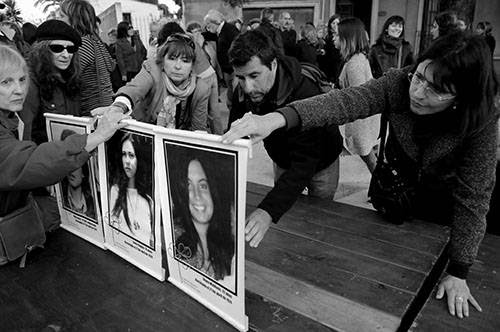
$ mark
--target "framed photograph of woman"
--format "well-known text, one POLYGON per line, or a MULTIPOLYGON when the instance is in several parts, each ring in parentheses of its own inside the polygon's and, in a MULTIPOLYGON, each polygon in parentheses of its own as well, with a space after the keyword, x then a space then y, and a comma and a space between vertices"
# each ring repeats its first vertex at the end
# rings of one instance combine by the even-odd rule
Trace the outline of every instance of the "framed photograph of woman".
MULTIPOLYGON (((96 161, 96 157, 92 157, 80 168, 76 169, 62 180, 55 188, 57 198, 61 217, 61 226, 73 233, 99 246, 104 248, 104 234, 101 215, 98 200, 96 181, 96 176, 93 165, 96 161)), ((46 113, 47 132, 47 136, 49 140, 64 140, 71 135, 78 134, 90 133, 93 128, 94 122, 92 118, 46 113)))
POLYGON ((160 207, 155 204, 156 198, 154 147, 154 136, 151 125, 131 120, 129 126, 125 129, 120 130, 99 149, 99 161, 101 194, 105 223, 106 247, 159 279, 164 279, 164 273, 161 267, 161 246, 159 220, 160 207))
POLYGON ((161 149, 157 160, 161 160, 160 179, 162 206, 170 281, 207 306, 240 329, 246 326, 246 317, 244 313, 244 241, 246 182, 246 168, 248 149, 247 141, 241 141, 233 145, 222 145, 219 136, 178 130, 158 129, 157 136, 162 138, 156 145, 161 149))

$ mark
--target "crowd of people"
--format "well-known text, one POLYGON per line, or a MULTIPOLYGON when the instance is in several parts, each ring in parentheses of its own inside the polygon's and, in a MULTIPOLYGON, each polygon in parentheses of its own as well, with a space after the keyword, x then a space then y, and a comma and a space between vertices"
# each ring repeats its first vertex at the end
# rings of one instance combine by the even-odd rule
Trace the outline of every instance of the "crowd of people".
MULTIPOLYGON (((107 33, 111 43, 105 44, 99 36, 99 20, 92 6, 85 0, 63 0, 57 18, 48 20, 37 27, 6 22, 0 23, 0 166, 4 173, 0 181, 0 217, 7 217, 28 204, 47 186, 82 168, 97 145, 107 140, 124 125, 121 120, 130 118, 164 127, 222 135, 224 143, 246 135, 254 141, 262 140, 274 166, 274 187, 246 220, 245 238, 253 248, 259 245, 270 226, 289 210, 306 187, 310 196, 333 200, 339 179, 339 157, 342 151, 360 156, 371 173, 376 174, 378 138, 381 122, 388 121, 389 132, 385 152, 387 160, 412 187, 411 212, 413 217, 450 224, 452 228, 448 273, 439 286, 438 297, 447 295, 450 312, 458 317, 469 316, 468 303, 481 310, 466 284, 467 275, 487 226, 487 215, 492 194, 498 201, 498 185, 494 190, 496 166, 498 177, 498 103, 498 84, 492 62, 495 45, 490 22, 479 22, 473 32, 453 11, 436 14, 431 31, 434 41, 416 60, 411 44, 405 38, 405 20, 397 14, 388 18, 372 47, 363 21, 357 18, 332 15, 327 25, 304 24, 297 33, 291 13, 282 10, 276 22, 272 8, 263 9, 260 17, 247 21, 228 22, 222 13, 213 9, 207 12, 202 22, 181 23, 162 19, 150 25, 151 35, 146 46, 130 22, 121 22, 107 33), (96 130, 90 135, 68 134, 63 140, 48 143, 43 114, 47 112, 80 116, 103 116, 96 130), (229 122, 224 122, 222 102, 229 108, 229 122)), ((231 230, 231 207, 196 219, 197 212, 179 201, 177 205, 182 245, 190 248, 192 263, 219 280, 231 274, 234 236, 231 230), (229 249, 219 250, 216 241, 224 241, 229 249)), ((125 135, 121 142, 122 174, 111 187, 113 222, 126 233, 138 236, 145 243, 153 245, 151 195, 137 178, 136 139, 125 135), (133 212, 138 205, 144 206, 145 217, 133 212)), ((177 188, 179 197, 199 195, 207 188, 211 209, 228 203, 218 201, 215 185, 211 186, 211 166, 200 158, 187 159, 177 172, 190 183, 203 176, 204 185, 177 188)), ((498 209, 489 211, 489 229, 498 232, 498 209)), ((79 192, 79 208, 91 213, 91 207, 79 192)))

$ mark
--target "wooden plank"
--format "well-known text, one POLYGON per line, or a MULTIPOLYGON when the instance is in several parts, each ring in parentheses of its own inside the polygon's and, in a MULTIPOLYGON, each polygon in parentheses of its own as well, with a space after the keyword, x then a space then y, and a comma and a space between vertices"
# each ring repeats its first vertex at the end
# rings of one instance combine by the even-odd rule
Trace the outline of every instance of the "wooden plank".
POLYGON ((459 319, 449 314, 446 302, 436 300, 435 295, 437 287, 429 298, 423 309, 418 316, 412 328, 413 331, 472 331, 488 331, 495 332, 500 331, 500 261, 499 257, 500 249, 500 236, 490 235, 486 235, 480 247, 477 259, 472 267, 468 277, 468 285, 472 294, 482 307, 483 312, 479 313, 471 305, 468 318, 459 319))
POLYGON ((262 294, 266 294, 266 297, 295 311, 322 323, 338 331, 395 331, 399 324, 399 318, 363 305, 338 295, 328 292, 295 278, 290 275, 285 275, 251 262, 247 261, 246 265, 247 275, 247 288, 253 289, 262 294), (296 290, 291 292, 282 290, 296 290))
MULTIPOLYGON (((324 209, 329 212, 334 213, 341 216, 363 221, 364 220, 369 220, 380 225, 380 226, 394 228, 394 225, 389 224, 381 215, 374 211, 334 201, 330 201, 312 198, 305 196, 301 196, 295 206, 302 204, 313 205, 317 208, 324 209)), ((423 222, 418 220, 414 220, 397 226, 397 228, 410 232, 414 232, 422 236, 447 240, 449 230, 443 231, 443 226, 436 224, 423 222)), ((264 185, 248 182, 247 183, 247 197, 252 195, 253 193, 256 200, 253 202, 256 206, 272 188, 264 185)))
MULTIPOLYGON (((343 254, 330 249, 326 250, 316 243, 311 241, 310 248, 318 247, 312 251, 297 249, 304 241, 296 237, 292 237, 275 230, 270 229, 258 248, 248 248, 246 252, 247 261, 275 271, 280 274, 292 276, 296 279, 305 282, 330 293, 339 295, 364 305, 398 316, 402 316, 414 296, 413 292, 390 286, 387 281, 403 283, 392 275, 388 275, 388 269, 384 270, 383 264, 367 264, 367 271, 358 271, 361 265, 355 266, 350 254, 343 254), (385 279, 386 283, 363 276, 368 275, 380 279, 385 279), (380 268, 384 271, 378 274, 373 271, 380 268), (280 245, 275 244, 280 241, 280 245)), ((260 293, 256 290, 247 287, 248 289, 267 298, 267 293, 260 293)), ((287 292, 287 288, 281 288, 282 292, 287 292)), ((411 278, 408 274, 404 278, 411 278)), ((251 278, 248 272, 246 277, 251 278)))
MULTIPOLYGON (((299 200, 290 211, 287 212, 278 223, 285 223, 289 216, 315 224, 328 227, 336 231, 340 231, 391 244, 400 246, 402 248, 408 248, 426 254, 431 254, 435 256, 440 254, 443 244, 447 242, 447 238, 442 239, 427 237, 412 231, 408 231, 401 227, 395 225, 379 224, 375 222, 369 217, 362 219, 355 219, 341 215, 332 212, 333 208, 329 211, 317 208, 317 204, 323 200, 316 200, 310 204, 306 204, 304 200, 299 200)), ((256 200, 261 201, 253 193, 247 193, 247 210, 249 214, 255 207, 253 204, 256 200)), ((440 226, 442 232, 447 232, 446 227, 440 226)))

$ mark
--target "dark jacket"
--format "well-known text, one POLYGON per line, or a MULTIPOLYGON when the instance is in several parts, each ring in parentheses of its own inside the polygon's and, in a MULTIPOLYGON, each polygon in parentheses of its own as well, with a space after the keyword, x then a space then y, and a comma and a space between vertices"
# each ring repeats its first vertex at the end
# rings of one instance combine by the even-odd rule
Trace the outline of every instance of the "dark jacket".
MULTIPOLYGON (((271 159, 281 168, 287 169, 276 182, 274 187, 258 206, 271 215, 273 222, 277 222, 282 215, 292 206, 304 188, 308 185, 315 174, 328 166, 337 159, 342 149, 342 140, 337 126, 316 128, 302 132, 295 130, 288 131, 282 130, 276 131, 264 140, 264 145, 271 159)), ((283 56, 278 59, 278 66, 275 83, 271 90, 260 105, 256 105, 246 98, 238 85, 235 91, 229 123, 243 116, 248 111, 258 114, 266 114, 274 111, 290 102, 310 97, 321 93, 318 85, 301 73, 301 67, 297 60, 290 57, 283 56)))
POLYGON ((132 39, 134 46, 125 38, 120 38, 116 40, 115 47, 115 53, 117 65, 122 76, 129 74, 135 74, 139 72, 141 68, 142 63, 146 58, 147 53, 146 49, 140 40, 137 36, 133 36, 132 39))
POLYGON ((82 166, 88 160, 89 155, 85 148, 87 135, 73 135, 62 141, 45 143, 38 146, 32 141, 19 141, 16 136, 18 122, 13 113, 0 111, 0 167, 1 171, 0 182, 0 216, 4 216, 13 211, 26 205, 30 190, 36 188, 55 184, 72 171, 82 166))
POLYGON ((318 60, 319 68, 324 72, 326 76, 328 81, 334 83, 336 87, 339 87, 339 76, 344 62, 341 55, 339 50, 335 47, 333 42, 327 39, 325 42, 325 48, 324 46, 325 54, 323 55, 318 55, 318 60))
POLYGON ((273 26, 271 22, 267 20, 264 19, 259 25, 257 29, 256 30, 261 32, 270 38, 275 46, 281 54, 284 54, 284 45, 282 39, 280 30, 273 26))
POLYGON ((390 132, 386 149, 389 158, 405 177, 417 187, 417 193, 413 213, 417 218, 451 224, 451 240, 449 250, 450 263, 447 271, 456 277, 465 278, 469 268, 473 263, 486 228, 486 216, 495 179, 497 129, 497 121, 492 119, 479 132, 462 137, 453 130, 453 121, 456 117, 456 111, 445 111, 429 116, 416 116, 410 111, 409 84, 407 77, 410 67, 400 70, 391 70, 379 79, 370 81, 361 86, 338 90, 304 101, 296 101, 280 112, 286 117, 288 126, 297 125, 299 118, 303 130, 326 125, 339 125, 386 111, 389 121, 390 132))
POLYGON ((225 22, 222 27, 221 31, 217 39, 217 58, 220 66, 223 73, 231 74, 233 72, 233 68, 229 62, 229 58, 228 55, 231 44, 236 37, 239 33, 239 31, 233 24, 225 22))
POLYGON ((292 30, 282 30, 281 33, 281 38, 283 43, 284 53, 285 55, 290 56, 295 56, 297 40, 297 34, 295 30, 291 29, 292 30))
POLYGON ((297 61, 309 63, 314 65, 319 68, 318 59, 318 50, 316 46, 311 44, 306 39, 302 39, 300 40, 299 40, 296 46, 296 53, 295 57, 299 60, 297 61))
POLYGON ((378 78, 387 71, 392 68, 398 69, 399 50, 401 49, 401 68, 411 65, 415 62, 411 45, 406 40, 396 39, 385 35, 377 41, 370 50, 368 57, 374 78, 378 78))
POLYGON ((60 87, 56 88, 51 99, 47 100, 40 95, 40 86, 37 80, 31 75, 29 90, 23 106, 23 110, 19 114, 24 123, 24 129, 23 140, 33 140, 35 143, 40 144, 47 141, 46 124, 44 114, 46 113, 67 114, 76 116, 80 116, 80 105, 78 97, 70 97, 66 95, 60 87))

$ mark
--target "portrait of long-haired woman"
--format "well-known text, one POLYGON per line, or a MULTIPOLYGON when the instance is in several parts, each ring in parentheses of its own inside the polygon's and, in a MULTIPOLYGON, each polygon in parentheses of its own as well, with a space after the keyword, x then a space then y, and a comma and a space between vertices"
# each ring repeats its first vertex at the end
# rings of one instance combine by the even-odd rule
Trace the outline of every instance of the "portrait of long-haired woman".
POLYGON ((174 235, 177 257, 182 259, 190 265, 218 281, 230 276, 234 278, 235 235, 234 230, 234 160, 232 156, 201 150, 173 145, 168 145, 167 150, 168 173, 173 203, 174 235))
MULTIPOLYGON (((84 215, 96 221, 96 213, 94 203, 94 198, 92 192, 90 180, 92 180, 89 169, 89 163, 87 163, 67 175, 61 182, 62 191, 63 205, 70 210, 84 215)), ((60 137, 62 141, 71 135, 76 134, 76 132, 70 129, 64 129, 60 137)))
POLYGON ((110 222, 111 226, 149 246, 154 247, 153 217, 154 213, 152 194, 152 138, 127 132, 122 135, 115 135, 112 142, 107 145, 107 155, 111 157, 109 171, 112 175, 109 199, 110 222))

